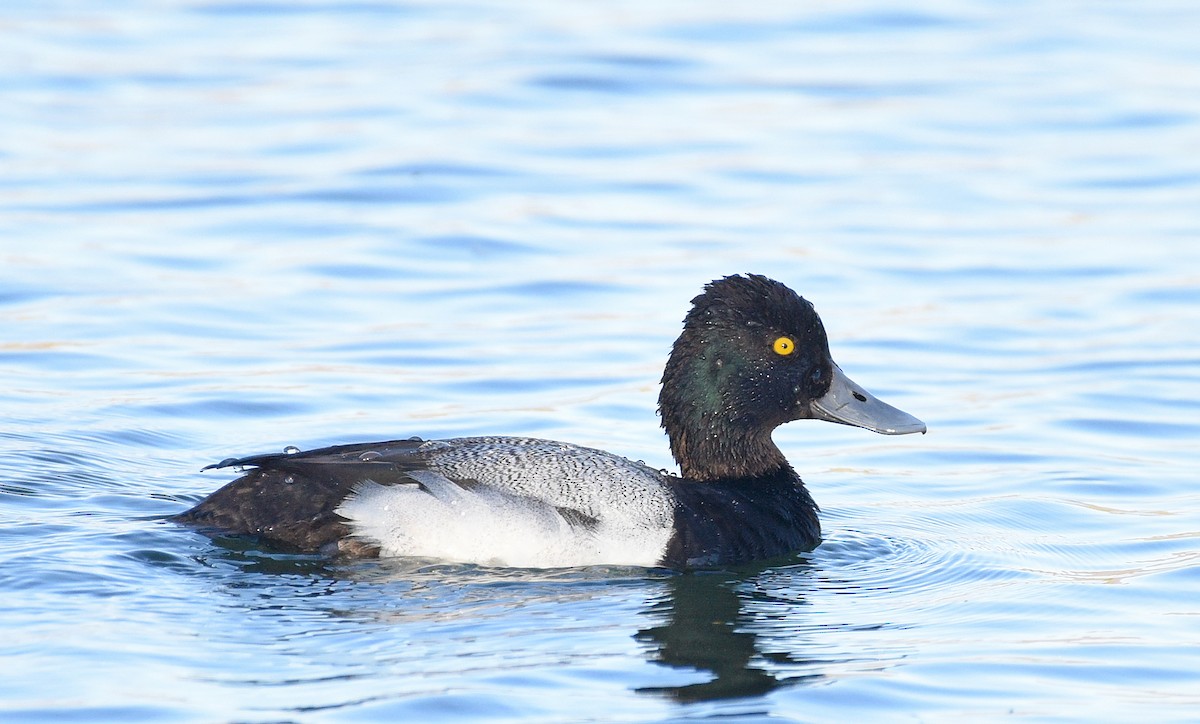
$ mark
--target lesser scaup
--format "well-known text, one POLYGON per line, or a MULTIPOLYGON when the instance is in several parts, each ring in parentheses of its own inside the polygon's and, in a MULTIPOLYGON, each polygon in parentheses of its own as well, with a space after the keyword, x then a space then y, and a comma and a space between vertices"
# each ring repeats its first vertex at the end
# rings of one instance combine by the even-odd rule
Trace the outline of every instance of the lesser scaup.
POLYGON ((209 468, 253 468, 176 518, 200 527, 256 537, 301 551, 348 555, 414 556, 480 564, 525 567, 559 567, 606 564, 683 568, 747 562, 812 548, 821 540, 816 504, 770 436, 775 427, 793 420, 811 418, 858 426, 884 434, 926 432, 923 422, 874 398, 842 373, 831 357, 823 324, 810 303, 782 284, 757 274, 713 280, 695 300, 664 369, 658 409, 681 475, 675 476, 606 452, 565 443, 518 437, 476 437, 427 441, 416 438, 229 459, 209 468))

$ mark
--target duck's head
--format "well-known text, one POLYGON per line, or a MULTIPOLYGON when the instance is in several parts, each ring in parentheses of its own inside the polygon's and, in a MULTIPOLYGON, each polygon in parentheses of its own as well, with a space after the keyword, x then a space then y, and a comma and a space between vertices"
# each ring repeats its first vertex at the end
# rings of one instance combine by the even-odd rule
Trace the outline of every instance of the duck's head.
POLYGON ((926 432, 923 422, 875 398, 843 374, 831 357, 824 327, 812 304, 782 284, 760 275, 728 276, 707 285, 685 317, 683 332, 674 344, 663 377, 658 410, 684 478, 708 481, 766 476, 788 465, 770 437, 775 427, 793 420, 810 418, 863 427, 886 435, 926 432))

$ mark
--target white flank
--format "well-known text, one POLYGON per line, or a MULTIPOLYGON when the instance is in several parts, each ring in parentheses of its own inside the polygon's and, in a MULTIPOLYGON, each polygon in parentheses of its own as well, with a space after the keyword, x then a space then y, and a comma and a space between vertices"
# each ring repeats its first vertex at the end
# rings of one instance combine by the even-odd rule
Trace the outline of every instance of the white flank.
POLYGON ((415 471, 409 474, 422 485, 382 485, 367 480, 340 506, 338 513, 348 519, 356 537, 379 544, 382 555, 423 557, 493 566, 544 568, 608 565, 654 566, 659 562, 671 536, 670 517, 651 522, 619 513, 599 516, 595 525, 573 525, 554 506, 542 500, 478 485, 465 490, 437 472, 415 471))

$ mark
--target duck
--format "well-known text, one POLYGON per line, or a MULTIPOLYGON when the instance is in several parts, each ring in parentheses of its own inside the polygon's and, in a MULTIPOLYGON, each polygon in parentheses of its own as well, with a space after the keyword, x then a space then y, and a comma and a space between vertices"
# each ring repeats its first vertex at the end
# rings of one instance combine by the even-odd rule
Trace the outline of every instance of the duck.
POLYGON ((817 503, 771 436, 776 427, 799 419, 822 420, 891 435, 927 432, 924 422, 878 399, 847 377, 832 359, 825 327, 812 304, 783 284, 760 274, 736 274, 711 281, 692 301, 663 371, 657 409, 679 474, 594 448, 530 437, 482 436, 427 440, 419 437, 229 458, 203 470, 235 468, 244 473, 174 519, 213 535, 243 536, 284 550, 335 557, 407 557, 488 566, 526 568, 629 566, 680 570, 747 564, 811 550, 822 541, 817 503))

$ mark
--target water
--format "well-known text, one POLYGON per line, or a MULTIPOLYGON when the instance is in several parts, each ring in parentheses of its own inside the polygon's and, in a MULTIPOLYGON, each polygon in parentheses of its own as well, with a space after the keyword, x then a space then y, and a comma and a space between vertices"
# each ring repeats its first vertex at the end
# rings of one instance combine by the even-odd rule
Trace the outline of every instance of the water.
POLYGON ((1200 712, 1199 251, 1200 53, 1194 3, 875 3, 733 6, 723 3, 170 3, 128 1, 99 4, 9 3, 0 13, 0 483, 0 706, 5 720, 486 721, 825 720, 986 718, 1188 720, 1200 712), (926 437, 887 438, 839 426, 795 422, 775 435, 823 506, 824 545, 782 564, 683 576, 634 569, 500 570, 412 561, 332 562, 209 540, 164 521, 230 478, 199 468, 230 456, 371 439, 505 433, 565 440, 671 466, 653 411, 657 377, 688 302, 710 278, 741 271, 765 272, 804 293, 824 316, 836 359, 857 382, 930 424, 926 437))

